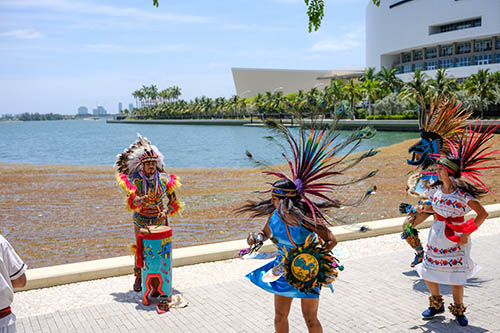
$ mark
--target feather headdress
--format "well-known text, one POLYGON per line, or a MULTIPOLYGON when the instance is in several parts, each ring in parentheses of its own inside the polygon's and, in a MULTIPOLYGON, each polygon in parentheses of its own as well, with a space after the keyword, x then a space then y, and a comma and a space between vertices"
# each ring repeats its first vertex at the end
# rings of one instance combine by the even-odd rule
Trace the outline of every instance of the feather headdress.
MULTIPOLYGON (((312 223, 316 224, 318 219, 329 222, 323 210, 324 207, 340 207, 339 201, 331 197, 332 193, 336 187, 351 185, 375 175, 378 170, 372 171, 364 175, 346 181, 334 180, 330 178, 341 175, 347 170, 351 168, 366 158, 374 156, 378 151, 372 149, 354 158, 349 155, 358 147, 362 140, 375 136, 375 130, 367 128, 353 132, 346 138, 341 137, 337 129, 338 119, 334 120, 330 126, 321 121, 313 120, 308 121, 298 118, 300 126, 299 133, 296 138, 287 127, 275 121, 269 121, 267 125, 285 139, 291 152, 291 158, 287 154, 287 149, 282 145, 278 143, 283 149, 283 156, 287 162, 291 174, 288 176, 281 172, 271 171, 264 171, 265 174, 271 175, 294 182, 295 186, 291 191, 273 187, 270 191, 277 196, 297 197, 306 204, 312 215, 312 223), (318 203, 312 198, 320 199, 324 203, 318 203)), ((341 204, 351 206, 358 205, 374 192, 373 188, 369 188, 363 196, 354 202, 341 204)))
POLYGON ((137 140, 135 143, 131 144, 129 148, 125 149, 123 153, 118 155, 114 167, 116 173, 122 173, 128 175, 141 171, 143 166, 142 164, 146 161, 156 161, 157 165, 157 170, 160 172, 165 172, 165 165, 163 160, 163 156, 156 146, 152 145, 150 141, 146 138, 137 133, 137 140))
POLYGON ((408 164, 419 166, 425 169, 433 163, 431 154, 450 153, 450 148, 448 142, 458 134, 464 132, 466 125, 466 120, 473 114, 463 108, 461 104, 457 102, 456 97, 450 97, 446 95, 438 95, 430 98, 429 108, 427 110, 425 105, 421 105, 419 113, 419 126, 421 134, 421 140, 409 148, 409 153, 412 154, 411 160, 407 160, 408 164))
POLYGON ((487 169, 500 168, 500 165, 490 165, 484 166, 484 163, 499 161, 500 159, 492 156, 500 154, 500 150, 495 150, 491 151, 492 145, 487 143, 492 139, 494 131, 500 126, 500 123, 490 125, 483 130, 482 123, 476 122, 473 128, 470 124, 466 131, 457 136, 455 141, 448 140, 450 148, 450 154, 442 154, 435 157, 438 158, 437 163, 442 165, 448 169, 456 178, 464 177, 474 185, 482 189, 487 192, 491 191, 479 177, 485 176, 481 171, 487 169))

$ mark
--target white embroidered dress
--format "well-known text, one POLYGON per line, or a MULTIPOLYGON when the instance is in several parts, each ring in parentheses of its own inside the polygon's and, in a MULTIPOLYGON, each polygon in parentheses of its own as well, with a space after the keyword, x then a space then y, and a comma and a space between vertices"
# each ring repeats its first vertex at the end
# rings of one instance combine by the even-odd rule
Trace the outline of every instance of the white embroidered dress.
MULTIPOLYGON (((450 241, 445 235, 446 222, 435 219, 430 229, 424 256, 423 262, 414 267, 422 279, 429 281, 449 285, 465 285, 468 279, 474 276, 481 268, 473 262, 470 256, 471 248, 471 238, 469 237, 467 244, 462 246, 457 243, 450 241)), ((426 191, 425 193, 431 201, 434 212, 446 218, 463 216, 472 210, 467 204, 471 200, 478 201, 467 193, 457 189, 455 192, 448 194, 441 192, 441 186, 436 186, 426 191)), ((453 224, 459 225, 465 222, 453 222, 453 224)), ((462 233, 456 233, 459 237, 462 233)))

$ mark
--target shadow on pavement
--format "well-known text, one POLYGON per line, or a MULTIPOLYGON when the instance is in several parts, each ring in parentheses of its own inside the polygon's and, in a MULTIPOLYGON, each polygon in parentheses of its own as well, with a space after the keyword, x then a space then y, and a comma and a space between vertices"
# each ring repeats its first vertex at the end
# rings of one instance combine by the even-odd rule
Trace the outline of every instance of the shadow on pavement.
MULTIPOLYGON (((142 304, 142 292, 135 292, 131 290, 127 292, 117 293, 111 293, 115 301, 123 303, 130 303, 137 304, 136 309, 146 311, 156 311, 156 303, 158 302, 158 298, 149 296, 149 299, 151 303, 148 307, 142 304)), ((172 296, 177 295, 181 295, 182 293, 173 287, 172 292, 172 296)))
POLYGON ((457 332, 470 332, 479 333, 488 332, 488 330, 478 327, 470 325, 466 327, 462 327, 453 319, 440 315, 433 318, 429 320, 423 321, 423 325, 416 325, 409 328, 409 331, 427 332, 431 332, 442 333, 448 332, 452 333, 457 332))

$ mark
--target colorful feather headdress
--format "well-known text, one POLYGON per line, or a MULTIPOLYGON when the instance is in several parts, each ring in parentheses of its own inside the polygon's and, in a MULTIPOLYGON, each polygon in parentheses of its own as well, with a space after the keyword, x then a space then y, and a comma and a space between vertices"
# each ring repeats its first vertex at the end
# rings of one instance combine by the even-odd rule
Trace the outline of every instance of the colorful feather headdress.
POLYGON ((163 160, 163 156, 156 146, 152 145, 150 141, 146 138, 137 133, 137 141, 129 146, 122 154, 117 155, 117 159, 114 165, 115 172, 129 175, 141 171, 143 167, 143 163, 149 161, 156 161, 157 165, 157 170, 160 172, 165 172, 165 165, 163 160))
MULTIPOLYGON (((305 202, 310 209, 314 223, 320 218, 328 223, 327 218, 318 205, 311 197, 316 197, 335 206, 339 205, 338 201, 330 197, 336 187, 345 186, 353 184, 374 176, 378 170, 372 171, 357 178, 342 182, 337 182, 328 178, 341 175, 347 170, 351 168, 366 158, 374 156, 378 151, 372 149, 352 159, 349 155, 358 147, 362 140, 372 138, 375 134, 375 130, 368 128, 352 132, 347 138, 342 138, 338 130, 336 130, 338 119, 327 125, 320 121, 311 120, 308 124, 305 120, 299 119, 300 128, 297 139, 287 127, 277 122, 271 121, 267 125, 279 133, 287 142, 292 154, 290 158, 285 147, 280 145, 284 151, 282 155, 286 160, 291 172, 290 177, 281 172, 269 171, 263 173, 292 181, 296 188, 295 193, 284 192, 281 196, 299 196, 301 200, 305 202)), ((375 189, 369 188, 363 196, 358 200, 349 204, 342 204, 353 206, 359 204, 367 198, 375 189)), ((276 195, 282 189, 274 188, 270 191, 276 195)))
POLYGON ((494 131, 500 126, 500 123, 490 125, 483 130, 482 123, 476 122, 473 128, 470 124, 466 131, 457 136, 455 141, 447 140, 450 148, 450 155, 443 154, 435 156, 437 163, 443 165, 453 174, 458 178, 463 176, 473 184, 490 193, 489 189, 479 177, 486 176, 481 172, 488 169, 500 168, 498 165, 494 165, 484 166, 484 163, 499 161, 500 159, 492 156, 500 154, 500 150, 491 151, 492 145, 487 143, 492 139, 494 131), (450 157, 460 162, 460 166, 449 159, 450 157))
POLYGON ((438 95, 430 98, 429 109, 427 110, 425 105, 421 105, 419 113, 419 126, 421 134, 421 140, 413 146, 409 148, 409 152, 412 156, 411 160, 406 161, 411 165, 421 166, 424 169, 433 163, 432 154, 449 153, 450 149, 448 142, 458 134, 464 132, 466 125, 466 120, 473 114, 463 108, 461 104, 457 102, 456 97, 451 97, 444 95, 438 95))

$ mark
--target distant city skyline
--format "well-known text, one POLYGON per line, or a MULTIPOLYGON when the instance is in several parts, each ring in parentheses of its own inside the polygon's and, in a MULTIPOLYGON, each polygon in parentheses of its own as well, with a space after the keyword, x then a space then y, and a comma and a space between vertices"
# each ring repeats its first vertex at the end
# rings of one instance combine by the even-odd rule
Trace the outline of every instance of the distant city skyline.
POLYGON ((217 97, 231 97, 235 92, 231 71, 231 67, 302 69, 358 68, 365 66, 364 25, 366 7, 371 0, 329 0, 326 5, 324 22, 318 32, 308 33, 306 7, 303 0, 274 0, 250 2, 223 0, 215 2, 198 0, 186 1, 160 1, 159 8, 153 7, 152 1, 122 0, 109 0, 105 2, 94 0, 1 0, 0 5, 0 97, 2 101, 1 113, 17 114, 27 112, 74 114, 79 105, 93 106, 100 105, 114 113, 120 101, 126 106, 132 98, 131 93, 145 85, 155 84, 160 90, 176 84, 182 91, 181 98, 187 100, 200 96, 217 97))

